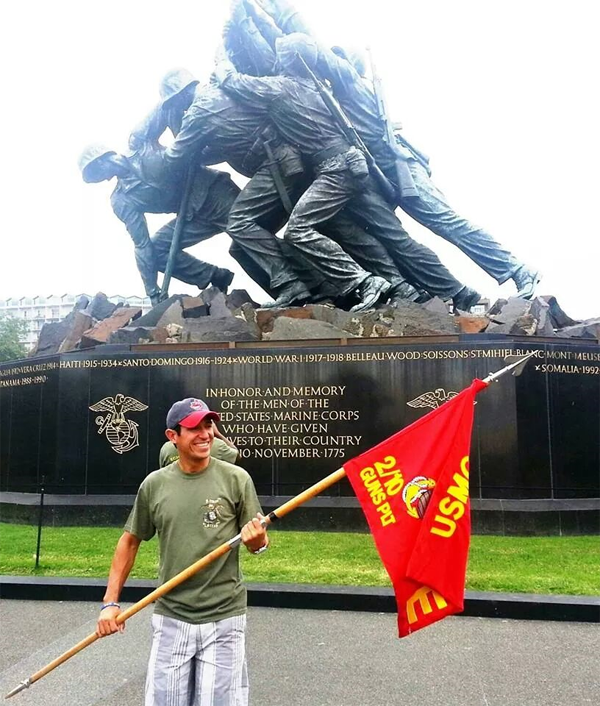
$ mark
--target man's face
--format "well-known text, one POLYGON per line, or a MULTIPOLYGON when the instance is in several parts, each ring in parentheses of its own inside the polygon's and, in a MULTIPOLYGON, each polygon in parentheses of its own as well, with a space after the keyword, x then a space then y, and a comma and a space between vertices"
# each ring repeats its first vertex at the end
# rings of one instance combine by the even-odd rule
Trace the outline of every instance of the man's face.
POLYGON ((168 436, 176 445, 181 459, 193 464, 204 461, 209 458, 214 437, 214 425, 212 419, 205 419, 195 427, 191 429, 180 427, 180 434, 173 430, 168 430, 168 436))

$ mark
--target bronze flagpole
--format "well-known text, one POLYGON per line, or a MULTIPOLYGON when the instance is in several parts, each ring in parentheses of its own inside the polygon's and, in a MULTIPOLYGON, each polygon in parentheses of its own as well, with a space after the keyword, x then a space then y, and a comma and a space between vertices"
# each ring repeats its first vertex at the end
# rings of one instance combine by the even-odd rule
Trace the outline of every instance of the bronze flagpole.
POLYGON ((168 297, 168 291, 176 259, 180 250, 181 237, 185 227, 187 213, 195 176, 195 167, 192 163, 187 170, 185 178, 181 203, 177 216, 168 257, 163 278, 160 298, 165 301, 168 297))

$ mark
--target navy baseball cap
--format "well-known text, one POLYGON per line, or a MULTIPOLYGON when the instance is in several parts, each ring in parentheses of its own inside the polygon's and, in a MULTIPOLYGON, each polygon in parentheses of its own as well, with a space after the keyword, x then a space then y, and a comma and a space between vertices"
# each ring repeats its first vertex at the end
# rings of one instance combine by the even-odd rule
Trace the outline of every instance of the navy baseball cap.
POLYGON ((209 417, 217 421, 221 420, 219 414, 210 410, 206 403, 201 400, 194 398, 187 398, 174 404, 167 414, 166 423, 168 429, 173 429, 179 425, 188 428, 195 428, 204 418, 209 417))

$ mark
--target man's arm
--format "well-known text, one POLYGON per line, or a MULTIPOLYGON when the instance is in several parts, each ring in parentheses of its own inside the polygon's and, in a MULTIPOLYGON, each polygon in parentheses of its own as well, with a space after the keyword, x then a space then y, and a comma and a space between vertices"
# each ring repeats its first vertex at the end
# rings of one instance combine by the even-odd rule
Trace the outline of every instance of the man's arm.
POLYGON ((274 19, 254 0, 243 0, 248 14, 255 26, 269 46, 274 50, 276 41, 280 37, 284 36, 284 32, 278 27, 274 19))
MULTIPOLYGON (((257 76, 269 75, 273 74, 276 61, 274 49, 274 45, 269 42, 268 38, 248 13, 246 3, 241 0, 233 0, 231 19, 226 24, 223 36, 224 41, 222 50, 218 50, 215 59, 216 65, 224 58, 229 58, 241 73, 250 73, 257 76)), ((257 8, 263 17, 279 32, 269 15, 257 8)))
POLYGON ((115 214, 124 224, 134 243, 136 264, 144 285, 146 294, 152 299, 160 295, 160 291, 157 283, 158 275, 158 269, 153 245, 151 241, 145 216, 141 211, 115 191, 111 197, 111 205, 115 214))
POLYGON ((304 20, 300 14, 289 0, 258 0, 258 4, 274 19, 276 23, 283 31, 286 34, 297 32, 312 34, 308 24, 304 20))
POLYGON ((223 435, 215 423, 214 426, 214 436, 222 445, 219 455, 214 454, 216 457, 234 464, 236 464, 239 459, 239 452, 235 444, 223 435))
POLYGON ((162 106, 162 102, 155 106, 149 114, 139 123, 135 127, 130 134, 129 141, 129 148, 133 150, 140 149, 145 143, 149 142, 156 143, 168 127, 167 115, 162 106))
POLYGON ((226 59, 221 61, 216 68, 214 76, 223 90, 232 95, 255 106, 262 106, 266 108, 270 103, 281 95, 281 77, 254 77, 239 73, 231 61, 226 59))
POLYGON ((336 55, 333 51, 317 40, 289 2, 269 2, 273 16, 266 11, 258 0, 244 0, 247 11, 264 38, 274 48, 277 39, 291 32, 304 34, 316 41, 319 49, 318 66, 318 73, 324 78, 331 81, 333 89, 341 89, 362 79, 352 64, 346 60, 336 55), (295 22, 289 23, 285 33, 276 23, 275 18, 280 18, 286 14, 290 17, 297 18, 295 22))
POLYGON ((239 27, 241 43, 254 69, 255 75, 259 76, 272 75, 275 69, 276 61, 274 46, 263 34, 251 18, 247 18, 239 27))
POLYGON ((149 232, 146 219, 144 214, 138 207, 117 191, 115 191, 111 197, 111 204, 114 213, 120 221, 124 224, 136 247, 144 247, 150 240, 149 232))
POLYGON ((352 87, 356 89, 362 79, 352 64, 347 60, 342 58, 337 55, 327 47, 319 43, 318 46, 319 53, 317 67, 318 72, 321 77, 330 81, 332 87, 335 92, 345 91, 352 87))
POLYGON ((209 144, 212 130, 207 120, 200 116, 193 104, 184 117, 181 127, 173 143, 165 150, 164 159, 169 168, 178 170, 186 168, 193 161, 197 161, 203 149, 209 144))
POLYGON ((261 522, 264 518, 260 511, 261 509, 254 484, 250 476, 248 475, 242 491, 241 501, 238 510, 238 520, 241 526, 241 538, 242 542, 250 553, 256 553, 269 545, 269 541, 266 528, 261 522))
MULTIPOLYGON (((138 537, 126 531, 122 535, 117 544, 111 565, 106 591, 103 600, 104 605, 111 603, 117 604, 124 584, 134 564, 141 541, 138 537)), ((96 633, 100 638, 118 631, 123 632, 125 625, 116 623, 117 616, 122 612, 120 606, 114 605, 102 609, 97 623, 96 633)))
POLYGON ((232 448, 236 448, 233 442, 226 438, 219 429, 215 423, 214 428, 214 436, 220 439, 230 447, 232 448))

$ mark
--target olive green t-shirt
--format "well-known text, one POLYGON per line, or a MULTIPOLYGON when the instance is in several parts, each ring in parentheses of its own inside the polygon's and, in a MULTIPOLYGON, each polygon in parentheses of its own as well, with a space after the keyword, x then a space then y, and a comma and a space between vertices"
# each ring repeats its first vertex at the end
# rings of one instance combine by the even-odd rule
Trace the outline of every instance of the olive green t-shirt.
MULTIPOLYGON (((158 533, 160 557, 159 566, 159 579, 162 584, 240 532, 241 528, 261 510, 252 479, 245 470, 226 462, 212 458, 204 471, 194 474, 185 474, 177 462, 150 474, 141 484, 133 507, 124 529, 142 540, 148 540, 158 533)), ((242 614, 246 611, 247 598, 239 563, 239 548, 234 548, 213 562, 156 602, 155 613, 195 624, 211 622, 242 614)))
MULTIPOLYGON (((238 450, 234 447, 230 446, 219 438, 214 438, 211 450, 211 456, 229 463, 235 464, 238 456, 238 450)), ((159 467, 162 468, 178 460, 179 456, 177 448, 173 442, 168 441, 160 448, 159 459, 159 467)))

